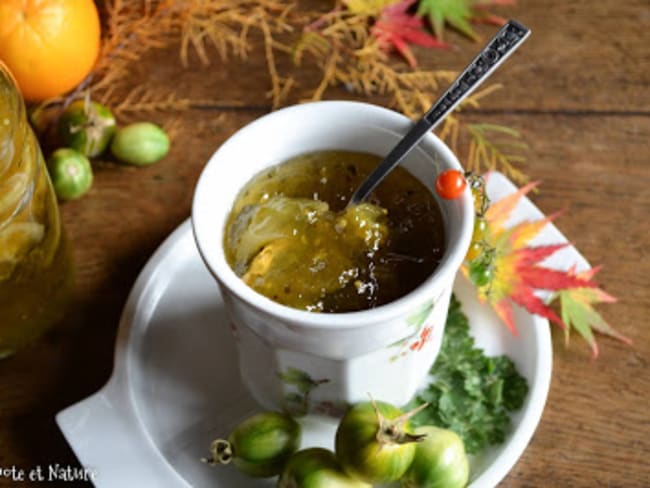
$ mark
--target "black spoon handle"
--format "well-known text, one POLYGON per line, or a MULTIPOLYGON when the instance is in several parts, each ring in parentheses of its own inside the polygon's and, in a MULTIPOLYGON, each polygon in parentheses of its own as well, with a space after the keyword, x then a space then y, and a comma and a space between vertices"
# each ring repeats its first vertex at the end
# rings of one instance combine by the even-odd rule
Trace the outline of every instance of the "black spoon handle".
POLYGON ((528 28, 513 20, 509 20, 497 33, 436 102, 408 132, 364 181, 351 197, 348 205, 357 204, 364 200, 374 189, 400 162, 424 136, 428 132, 435 127, 465 98, 470 94, 488 77, 492 74, 501 63, 521 45, 531 32, 528 28))

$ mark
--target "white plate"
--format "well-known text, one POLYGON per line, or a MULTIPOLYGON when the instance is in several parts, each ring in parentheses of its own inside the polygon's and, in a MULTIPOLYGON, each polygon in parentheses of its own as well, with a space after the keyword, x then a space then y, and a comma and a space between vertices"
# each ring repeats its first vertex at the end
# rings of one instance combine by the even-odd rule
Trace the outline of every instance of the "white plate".
MULTIPOLYGON (((138 278, 123 312, 116 347, 114 371, 109 381, 99 392, 59 413, 55 419, 83 466, 93 471, 97 487, 274 487, 275 480, 255 480, 242 476, 232 467, 211 468, 200 462, 213 438, 226 436, 239 421, 256 412, 258 408, 239 380, 236 352, 217 285, 204 267, 194 243, 190 223, 186 220, 157 250, 138 278)), ((503 444, 487 450, 471 463, 473 487, 493 487, 507 474, 525 449, 540 419, 547 395, 551 376, 552 354, 548 321, 516 309, 515 318, 520 335, 514 338, 488 308, 478 303, 473 288, 459 277, 454 290, 470 320, 472 334, 489 355, 508 354, 529 382, 530 391, 522 409, 512 416, 512 428, 503 444)), ((333 448, 334 420, 309 417, 303 421, 303 445, 333 448)), ((589 265, 572 247, 566 247, 545 264, 563 270, 574 264, 581 270, 589 265)), ((489 178, 488 191, 494 201, 516 189, 504 176, 495 173, 489 178)), ((542 218, 542 214, 525 198, 514 211, 513 220, 542 218)), ((567 241, 553 225, 547 225, 535 244, 567 241)))

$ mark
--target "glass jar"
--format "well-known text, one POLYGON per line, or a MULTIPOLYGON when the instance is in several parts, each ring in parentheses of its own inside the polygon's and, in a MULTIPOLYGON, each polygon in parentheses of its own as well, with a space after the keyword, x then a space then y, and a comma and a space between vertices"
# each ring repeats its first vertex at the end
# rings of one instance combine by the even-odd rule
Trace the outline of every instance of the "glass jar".
POLYGON ((52 187, 38 142, 27 121, 25 107, 14 81, 7 68, 0 61, 0 359, 11 354, 17 349, 35 338, 51 325, 62 317, 66 303, 72 289, 73 277, 71 254, 62 230, 56 198, 52 187))

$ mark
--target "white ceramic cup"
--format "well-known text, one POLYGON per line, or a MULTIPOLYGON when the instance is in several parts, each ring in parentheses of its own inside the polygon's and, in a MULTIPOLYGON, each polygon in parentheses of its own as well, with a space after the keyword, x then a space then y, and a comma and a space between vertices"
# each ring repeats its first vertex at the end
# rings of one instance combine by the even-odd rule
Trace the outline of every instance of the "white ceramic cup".
MULTIPOLYGON (((474 216, 471 194, 468 188, 457 200, 443 200, 436 196, 444 218, 447 248, 440 264, 431 276, 412 292, 393 302, 368 310, 345 313, 315 313, 294 309, 277 303, 249 288, 231 269, 224 254, 223 237, 229 212, 241 188, 260 171, 299 155, 320 150, 353 150, 385 156, 413 124, 409 119, 388 109, 360 102, 328 101, 292 106, 266 115, 244 127, 229 138, 213 155, 202 172, 195 191, 192 212, 193 229, 200 254, 219 284, 238 344, 240 369, 243 381, 257 401, 266 408, 283 408, 296 413, 309 412, 337 415, 352 403, 373 397, 399 406, 411 399, 426 376, 440 348, 452 285, 470 243, 474 216)), ((429 133, 401 164, 433 192, 436 175, 446 169, 462 169, 456 157, 434 134, 429 133)))

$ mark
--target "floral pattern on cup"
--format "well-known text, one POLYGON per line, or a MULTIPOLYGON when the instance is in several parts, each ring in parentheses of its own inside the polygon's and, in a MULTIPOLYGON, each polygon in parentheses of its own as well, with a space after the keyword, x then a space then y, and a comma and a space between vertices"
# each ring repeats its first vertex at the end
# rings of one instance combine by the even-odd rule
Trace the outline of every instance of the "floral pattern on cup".
POLYGON ((314 409, 310 396, 314 389, 325 383, 329 383, 330 379, 314 379, 307 373, 294 367, 289 367, 283 372, 279 372, 278 375, 285 386, 291 386, 294 391, 286 392, 283 399, 283 406, 286 411, 292 415, 305 415, 314 409))
POLYGON ((310 413, 323 415, 338 419, 342 417, 349 409, 351 405, 343 401, 339 401, 321 400, 323 401, 313 402, 312 406, 309 411, 310 413))
POLYGON ((431 338, 432 335, 433 325, 425 325, 426 320, 430 315, 434 307, 436 300, 432 300, 426 302, 407 318, 406 323, 408 327, 415 328, 415 331, 407 337, 395 343, 390 347, 400 347, 400 351, 391 358, 391 362, 405 356, 411 352, 420 351, 431 338))

